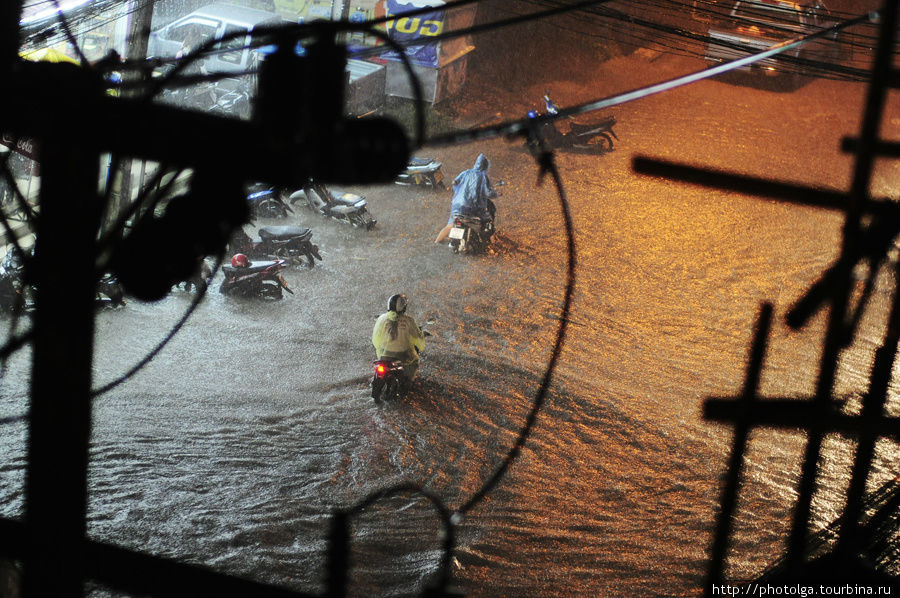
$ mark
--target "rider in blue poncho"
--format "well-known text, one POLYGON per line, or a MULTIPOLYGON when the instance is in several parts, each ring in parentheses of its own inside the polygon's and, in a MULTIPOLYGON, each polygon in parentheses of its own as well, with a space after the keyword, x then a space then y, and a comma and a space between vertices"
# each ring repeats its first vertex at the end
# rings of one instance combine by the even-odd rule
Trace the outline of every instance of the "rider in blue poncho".
POLYGON ((498 196, 488 177, 489 161, 483 153, 478 155, 473 168, 461 172, 455 179, 452 186, 453 196, 451 203, 451 215, 446 226, 442 229, 435 240, 436 244, 444 241, 452 228, 455 215, 471 215, 478 216, 484 219, 493 219, 494 213, 494 206, 491 199, 498 196))

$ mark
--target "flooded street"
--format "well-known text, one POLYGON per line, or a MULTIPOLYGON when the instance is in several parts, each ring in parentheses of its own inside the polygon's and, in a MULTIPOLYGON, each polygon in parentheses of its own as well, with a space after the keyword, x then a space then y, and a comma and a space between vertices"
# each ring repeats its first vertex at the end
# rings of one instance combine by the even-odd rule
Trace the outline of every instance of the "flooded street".
MULTIPOLYGON (((459 256, 432 242, 448 216, 450 193, 389 185, 361 189, 378 224, 366 233, 300 208, 289 220, 256 223, 310 226, 323 258, 314 268, 294 267, 284 276, 294 293, 279 302, 240 300, 218 294, 221 273, 189 322, 145 369, 94 401, 88 524, 90 538, 314 594, 323 592, 329 517, 335 509, 348 509, 378 490, 402 483, 419 484, 454 510, 465 504, 498 467, 523 425, 550 357, 565 285, 566 240, 552 179, 536 187, 537 167, 518 141, 496 140, 418 151, 440 159, 449 180, 483 152, 491 159, 491 178, 507 181, 498 202, 499 236, 486 256, 459 256), (370 397, 372 323, 397 291, 410 296, 409 314, 432 333, 413 391, 399 403, 377 406, 370 397)), ((546 404, 524 449, 497 487, 459 524, 452 582, 470 596, 701 596, 732 430, 701 418, 704 399, 740 393, 756 316, 763 301, 773 302, 776 318, 761 387, 763 395, 806 397, 813 392, 825 317, 821 313, 801 332, 787 329, 783 314, 838 254, 842 216, 836 213, 703 189, 633 174, 631 159, 644 155, 834 189, 848 189, 853 161, 838 151, 841 137, 857 134, 865 85, 820 79, 790 93, 708 81, 613 108, 619 142, 609 155, 557 154, 574 221, 578 263, 568 335, 546 404)), ((410 596, 420 593, 441 559, 440 518, 421 497, 402 495, 378 502, 353 520, 352 596, 410 596)), ((759 431, 753 433, 727 574, 734 581, 756 576, 780 554, 788 531, 804 444, 798 433, 759 431)), ((188 308, 192 295, 177 290, 158 303, 129 302, 123 309, 98 313, 94 381, 97 388, 119 377, 153 349, 188 308)), ((602 64, 588 83, 557 81, 522 90, 510 105, 502 95, 482 119, 470 113, 460 123, 520 117, 548 88, 563 107, 703 68, 692 59, 619 57, 602 64)), ((893 281, 884 275, 858 339, 843 359, 836 393, 852 402, 864 391, 873 352, 879 344, 893 281)), ((22 517, 27 427, 20 423, 4 425, 0 438, 0 515, 22 517)), ((829 436, 813 514, 815 526, 824 526, 840 511, 852 443, 829 436)), ((0 417, 27 412, 29 352, 12 357, 0 385, 0 417)), ((887 161, 876 168, 872 193, 895 198, 900 167, 887 161)), ((884 442, 872 484, 895 475, 885 459, 898 449, 884 442)), ((900 122, 895 116, 882 125, 884 138, 897 138, 900 122)), ((900 114, 895 97, 886 114, 900 114)))

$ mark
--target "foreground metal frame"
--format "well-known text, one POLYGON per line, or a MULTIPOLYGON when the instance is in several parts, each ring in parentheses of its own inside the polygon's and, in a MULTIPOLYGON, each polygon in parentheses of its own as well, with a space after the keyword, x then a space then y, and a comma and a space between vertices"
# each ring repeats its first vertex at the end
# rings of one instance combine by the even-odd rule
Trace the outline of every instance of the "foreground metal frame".
MULTIPOLYGON (((738 398, 709 398, 704 405, 705 418, 734 425, 733 443, 720 504, 720 511, 712 548, 706 590, 709 596, 722 584, 742 480, 742 470, 751 430, 760 426, 806 430, 806 445, 786 553, 761 578, 779 582, 815 581, 823 583, 869 583, 897 587, 898 580, 881 570, 877 550, 890 552, 896 549, 889 537, 897 532, 900 486, 896 480, 872 495, 865 492, 877 442, 882 436, 900 440, 900 418, 885 415, 888 388, 900 344, 900 287, 896 287, 882 345, 877 350, 860 415, 851 416, 840 413, 833 392, 841 352, 851 343, 880 266, 889 263, 888 253, 900 231, 896 202, 871 198, 869 190, 875 157, 897 157, 897 144, 878 138, 888 90, 897 83, 897 73, 892 70, 892 50, 896 31, 898 2, 885 0, 881 18, 878 46, 874 60, 859 137, 843 141, 843 149, 856 154, 851 188, 845 193, 826 192, 812 188, 646 158, 636 158, 633 165, 636 172, 719 189, 729 189, 801 204, 841 210, 845 213, 839 258, 820 279, 789 311, 786 323, 795 328, 802 326, 820 307, 829 306, 828 323, 819 365, 815 395, 810 399, 758 397, 758 390, 774 308, 766 303, 761 309, 750 354, 743 391, 738 398), (829 433, 852 434, 858 439, 842 516, 829 528, 830 540, 810 537, 811 506, 816 489, 823 439, 829 433), (854 267, 865 259, 872 266, 860 301, 851 306, 854 267)), ((900 281, 900 269, 894 263, 896 281, 900 281)))

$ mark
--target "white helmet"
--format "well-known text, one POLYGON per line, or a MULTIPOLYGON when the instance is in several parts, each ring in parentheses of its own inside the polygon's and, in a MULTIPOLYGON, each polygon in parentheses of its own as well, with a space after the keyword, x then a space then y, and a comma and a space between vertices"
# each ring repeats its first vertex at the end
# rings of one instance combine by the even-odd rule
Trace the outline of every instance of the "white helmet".
POLYGON ((407 307, 408 302, 407 297, 403 294, 396 294, 391 296, 388 303, 388 307, 389 311, 394 311, 400 314, 404 313, 407 307))

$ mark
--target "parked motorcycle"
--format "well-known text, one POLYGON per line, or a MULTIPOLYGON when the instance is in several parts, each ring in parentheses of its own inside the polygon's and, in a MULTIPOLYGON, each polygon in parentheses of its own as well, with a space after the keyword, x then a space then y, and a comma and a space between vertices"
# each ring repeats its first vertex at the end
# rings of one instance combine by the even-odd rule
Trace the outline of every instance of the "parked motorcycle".
POLYGON ((97 283, 95 293, 95 305, 102 307, 119 307, 125 305, 124 294, 124 290, 116 277, 112 274, 106 273, 100 279, 97 283))
POLYGON ((228 250, 233 254, 242 253, 253 259, 281 260, 292 265, 300 265, 304 259, 310 267, 314 266, 315 259, 322 260, 318 246, 312 243, 312 230, 308 228, 289 226, 264 226, 258 229, 259 238, 253 239, 240 228, 233 234, 228 250))
MULTIPOLYGON (((568 130, 564 132, 560 130, 558 120, 541 124, 536 131, 527 138, 525 144, 529 149, 538 150, 545 144, 551 149, 576 149, 589 150, 601 153, 612 151, 613 147, 613 139, 619 140, 613 128, 617 121, 614 116, 609 116, 596 123, 580 123, 569 121, 568 130)), ((549 96, 544 94, 545 115, 555 115, 559 113, 559 109, 549 96)), ((533 119, 543 115, 533 110, 528 112, 528 117, 533 119)))
POLYGON ((251 215, 256 218, 285 218, 294 211, 286 202, 288 195, 284 189, 276 187, 266 187, 258 185, 254 185, 251 189, 255 190, 246 197, 249 204, 251 215))
POLYGON ((251 93, 249 81, 245 78, 231 80, 227 80, 217 83, 212 90, 213 103, 209 110, 218 113, 237 117, 243 119, 247 119, 251 116, 252 106, 251 93))
POLYGON ((311 209, 323 215, 370 231, 376 223, 366 208, 367 203, 364 196, 352 193, 327 189, 323 184, 312 181, 301 190, 296 191, 290 195, 290 203, 294 204, 299 201, 303 202, 311 209))
POLYGON ((0 264, 0 310, 9 313, 22 313, 32 302, 30 291, 24 283, 24 262, 13 246, 6 254, 0 264))
POLYGON ((443 174, 441 170, 442 163, 430 158, 411 157, 407 165, 406 170, 400 173, 395 180, 395 183, 401 185, 415 185, 424 186, 434 190, 447 188, 443 181, 443 174))
POLYGON ((285 261, 281 260, 251 262, 244 254, 237 254, 232 259, 232 265, 222 266, 225 278, 220 287, 220 293, 230 296, 237 296, 280 300, 283 296, 283 290, 293 293, 286 283, 281 273, 284 267, 285 261))
MULTIPOLYGON (((18 313, 34 311, 34 288, 26 282, 26 275, 24 259, 15 248, 11 247, 0 263, 0 311, 8 313, 18 313)), ((95 304, 99 307, 118 307, 124 305, 124 291, 113 274, 106 273, 97 281, 95 291, 95 304)))
POLYGON ((208 283, 213 274, 212 268, 205 258, 201 256, 197 258, 197 268, 194 274, 189 278, 174 285, 173 289, 177 288, 189 292, 195 290, 198 292, 205 292, 208 286, 208 283))
POLYGON ((203 111, 209 111, 216 105, 217 97, 216 90, 214 86, 210 84, 198 84, 193 86, 170 88, 166 88, 161 91, 158 97, 161 102, 182 108, 203 111))

